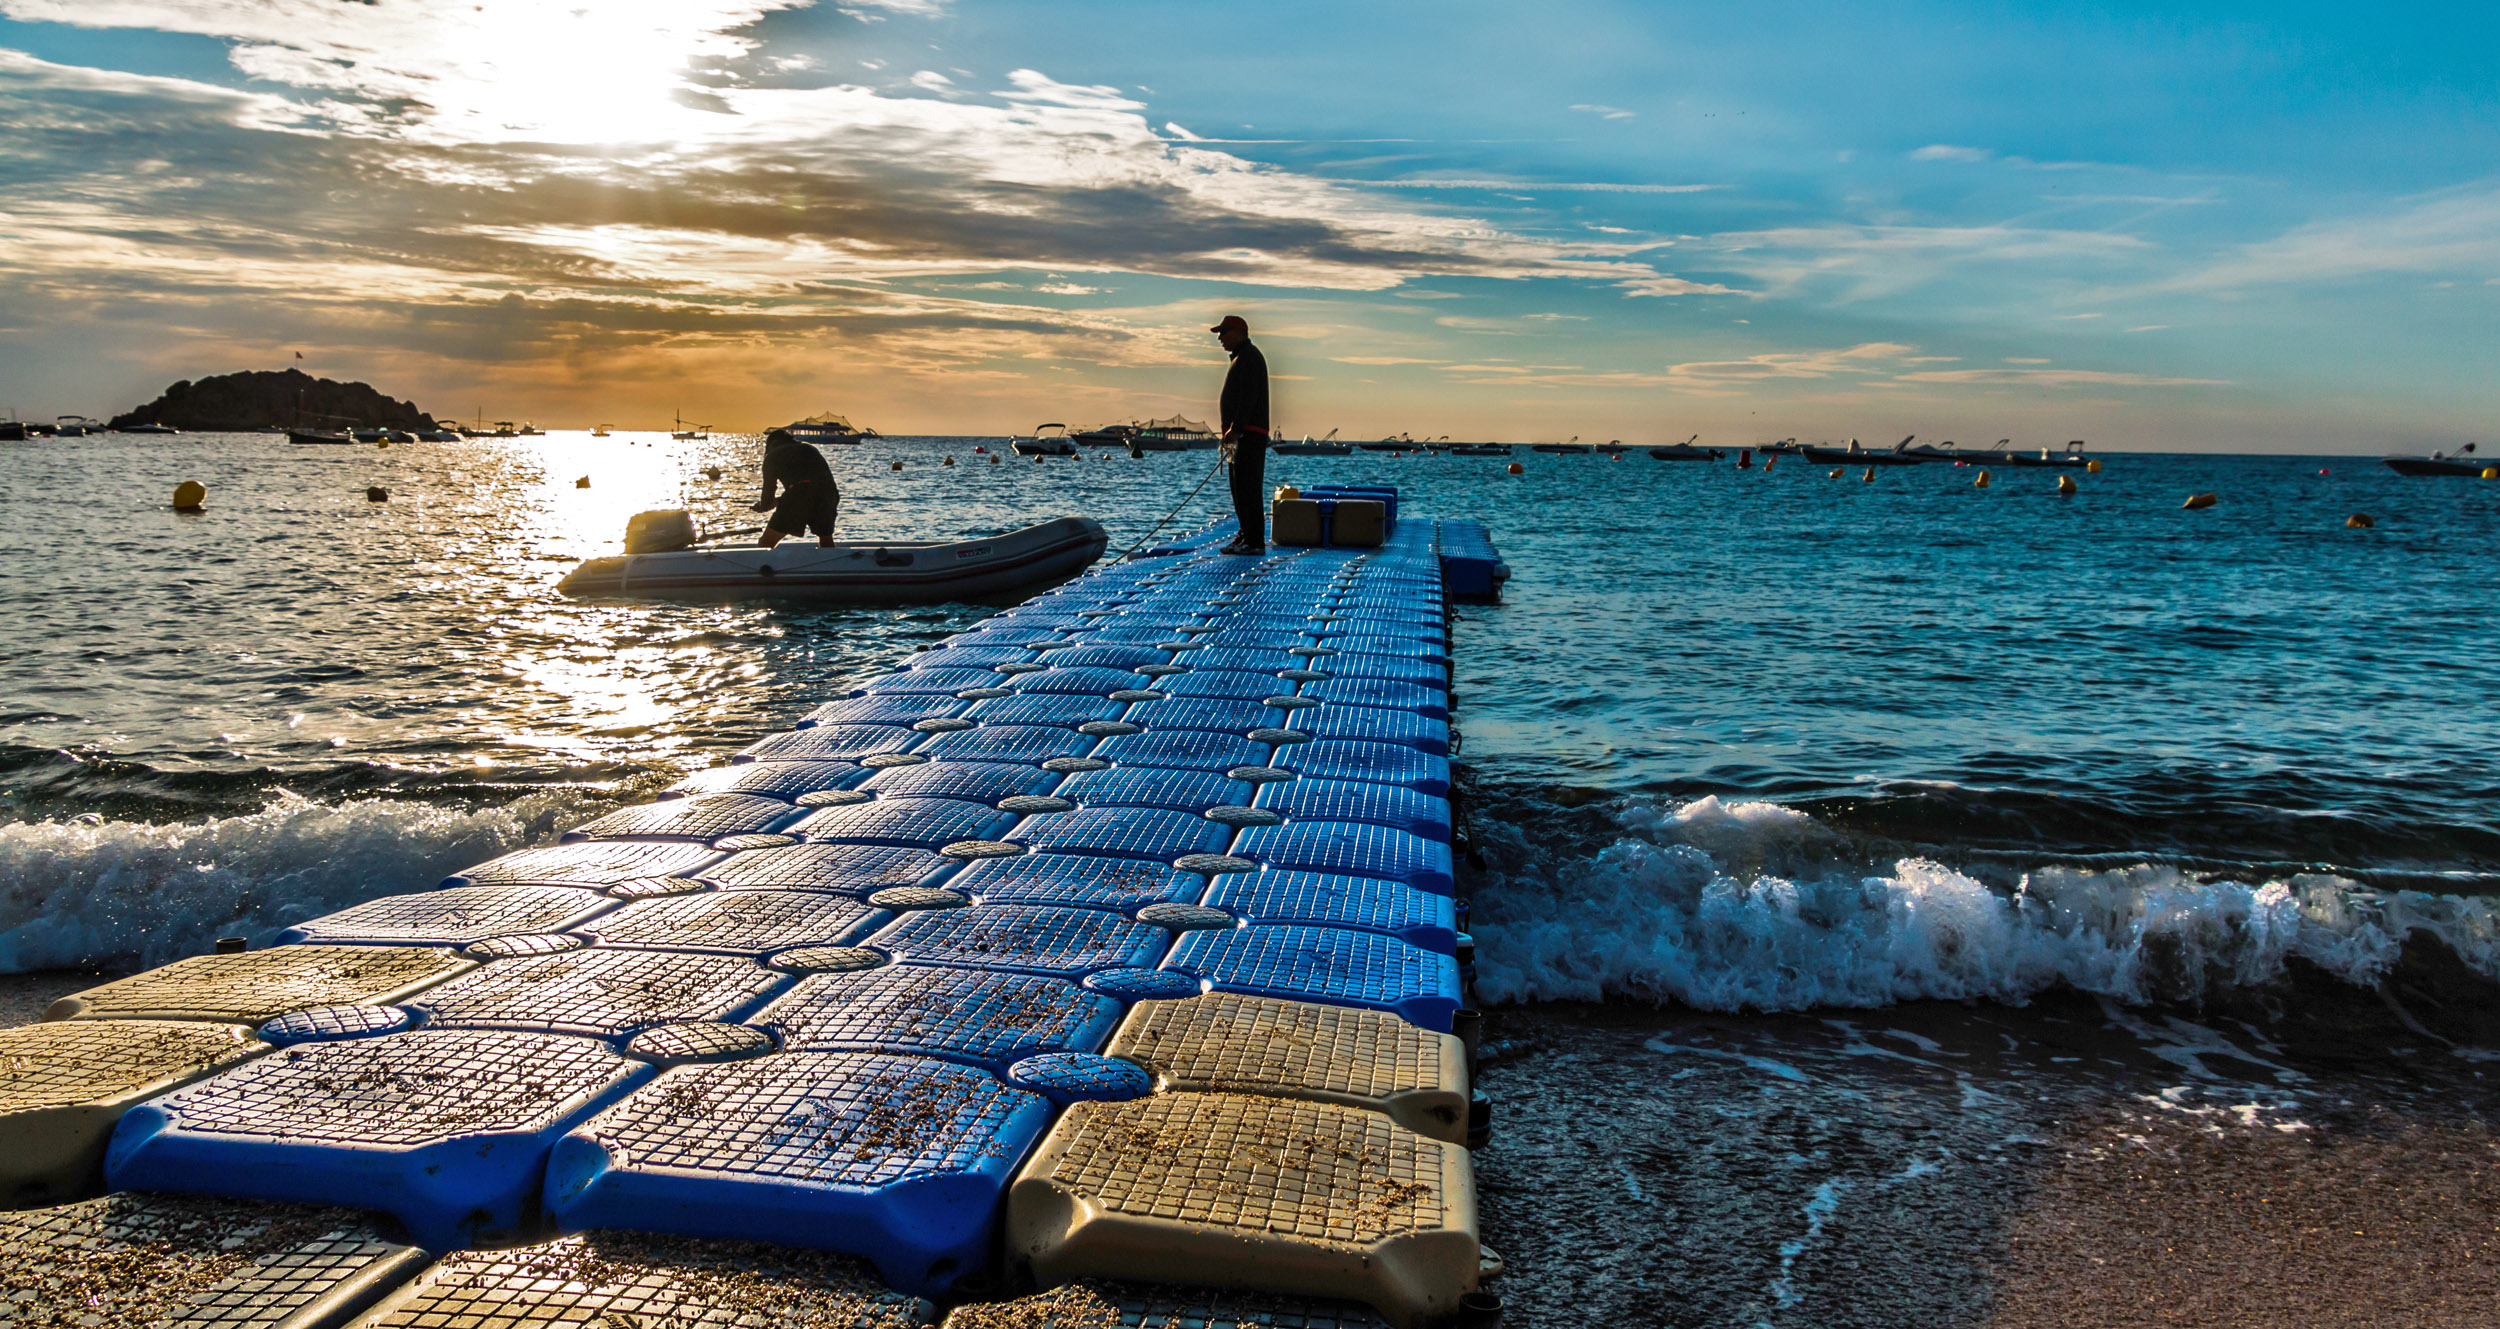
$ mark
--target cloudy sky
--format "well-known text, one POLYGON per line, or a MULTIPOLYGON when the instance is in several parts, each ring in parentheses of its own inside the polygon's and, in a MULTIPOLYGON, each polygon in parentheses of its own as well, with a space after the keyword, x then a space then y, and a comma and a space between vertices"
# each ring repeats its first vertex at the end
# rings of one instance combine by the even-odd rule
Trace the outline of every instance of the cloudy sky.
POLYGON ((127 410, 175 378, 296 363, 453 413, 642 427, 684 415, 735 429, 833 409, 890 432, 993 432, 1208 409, 1222 368, 1205 325, 1239 311, 1271 355, 1286 432, 1741 442, 1787 435, 2341 452, 2456 442, 2500 432, 2500 6, 1898 4, 1055 3, 1050 0, 0 0, 0 406, 28 417, 127 410))

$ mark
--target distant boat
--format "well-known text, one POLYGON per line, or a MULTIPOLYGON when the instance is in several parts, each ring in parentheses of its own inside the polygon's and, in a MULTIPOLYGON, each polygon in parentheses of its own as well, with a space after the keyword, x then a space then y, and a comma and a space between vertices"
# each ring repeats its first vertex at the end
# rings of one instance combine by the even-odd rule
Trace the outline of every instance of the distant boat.
POLYGON ((352 446, 356 441, 347 431, 310 428, 291 428, 287 431, 290 443, 298 445, 317 446, 352 446))
POLYGON ((462 440, 463 434, 455 425, 446 425, 438 422, 428 428, 418 431, 416 436, 420 441, 431 442, 457 442, 462 440))
POLYGON ((686 441, 694 441, 709 440, 709 425, 696 425, 691 430, 687 428, 681 413, 676 418, 674 431, 671 436, 673 440, 686 441))
POLYGON ((1277 444, 1271 447, 1272 452, 1283 455, 1348 455, 1354 449, 1352 444, 1336 441, 1337 430, 1332 428, 1328 435, 1316 441, 1306 434, 1302 442, 1277 444))
POLYGON ((1105 426, 1071 435, 1076 443, 1086 446, 1115 447, 1126 447, 1139 434, 1139 426, 1131 423, 1105 426))
POLYGON ((28 441, 31 433, 26 423, 13 418, 6 420, 0 420, 0 441, 28 441))
POLYGON ((1511 456, 1513 450, 1511 445, 1495 443, 1456 444, 1448 449, 1449 454, 1455 456, 1511 456))
POLYGON ((90 418, 79 415, 64 415, 58 417, 54 426, 55 435, 59 437, 82 437, 100 430, 101 426, 90 418))
POLYGON ((1033 436, 1012 439, 1010 447, 1019 455, 1034 456, 1075 456, 1079 450, 1068 436, 1065 425, 1060 423, 1048 423, 1036 426, 1033 436))
POLYGON ((524 422, 517 431, 520 436, 542 436, 544 431, 537 428, 532 423, 524 422))
POLYGON ((2067 443, 2064 454, 2052 454, 2047 446, 2042 446, 2036 456, 2026 453, 2006 452, 1989 456, 1991 461, 2011 467, 2060 467, 2082 469, 2090 464, 2083 454, 2086 445, 2084 440, 2074 440, 2067 443))
POLYGON ((1149 419, 1131 442, 1134 448, 1144 451, 1189 451, 1214 449, 1221 440, 1204 424, 1177 415, 1168 419, 1149 419))
POLYGON ((179 428, 153 422, 120 426, 118 432, 126 434, 176 435, 182 432, 179 428))
POLYGON ((2382 458, 2383 464, 2400 475, 2413 476, 2449 476, 2478 477, 2497 462, 2472 456, 2478 446, 2474 443, 2467 443, 2456 454, 2433 453, 2427 457, 2391 455, 2382 458))
POLYGON ((1890 450, 1878 451, 1865 449, 1856 439, 1851 439, 1846 448, 1812 445, 1803 446, 1799 450, 1804 457, 1816 463, 1881 467, 1917 465, 1925 459, 1907 454, 1906 447, 1916 435, 1911 435, 1890 450))
POLYGON ((610 437, 609 426, 603 423, 594 425, 590 436, 597 438, 610 437))
POLYGON ((852 425, 845 417, 831 412, 805 418, 780 427, 798 441, 820 445, 855 446, 871 438, 880 437, 875 430, 852 425))
POLYGON ((1716 461, 1721 459, 1723 454, 1719 449, 1695 446, 1697 434, 1684 442, 1676 444, 1649 448, 1647 453, 1651 458, 1664 461, 1716 461))

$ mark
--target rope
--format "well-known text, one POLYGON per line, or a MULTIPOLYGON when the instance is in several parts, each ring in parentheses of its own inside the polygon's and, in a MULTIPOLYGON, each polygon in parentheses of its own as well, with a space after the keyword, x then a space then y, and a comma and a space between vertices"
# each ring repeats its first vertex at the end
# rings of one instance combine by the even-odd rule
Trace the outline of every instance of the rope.
POLYGON ((1202 491, 1205 485, 1225 465, 1222 453, 1218 450, 1216 462, 1194 488, 1179 503, 1120 556, 1119 561, 1124 561, 1133 556, 1140 548, 1166 525, 1202 491))

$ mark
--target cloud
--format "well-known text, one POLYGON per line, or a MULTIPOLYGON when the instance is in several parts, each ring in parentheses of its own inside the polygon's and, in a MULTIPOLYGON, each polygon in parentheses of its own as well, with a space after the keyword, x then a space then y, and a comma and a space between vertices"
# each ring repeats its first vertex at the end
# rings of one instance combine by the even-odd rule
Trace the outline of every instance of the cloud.
POLYGON ((2134 387, 2215 386, 2228 384, 2225 380, 2159 376, 2128 372, 2036 368, 2032 369, 1976 369, 1912 372, 1898 376, 1898 381, 1920 383, 1977 384, 2055 387, 2078 386, 2130 386, 2134 387))
POLYGON ((1414 364, 1440 364, 1438 360, 1408 357, 1384 356, 1350 356, 1346 357, 1331 357, 1335 362, 1366 366, 1388 366, 1414 364))
POLYGON ((929 70, 922 70, 913 74, 908 81, 913 86, 929 91, 945 94, 955 92, 953 80, 940 72, 929 70))
POLYGON ((1545 192, 1594 192, 1648 194, 1681 194, 1714 191, 1729 188, 1719 184, 1654 184, 1607 182, 1549 182, 1494 178, 1419 178, 1360 182, 1366 187, 1413 189, 1450 189, 1545 192))
POLYGON ((1568 108, 1574 111, 1595 114, 1606 120, 1616 120, 1633 118, 1637 113, 1633 111, 1596 104, 1575 104, 1568 108))
POLYGON ((2009 364, 2024 365, 2045 365, 2052 362, 2048 359, 2038 358, 2004 357, 2004 362, 2009 364))
POLYGON ((1759 293, 1718 284, 1693 282, 1682 278, 1663 275, 1633 279, 1618 284, 1619 288, 1625 290, 1631 297, 1668 297, 1686 295, 1715 294, 1753 296, 1759 293))
POLYGON ((1058 282, 1041 285, 1033 288, 1037 293, 1053 295, 1071 296, 1101 294, 1110 288, 1090 286, 1069 282, 1058 282))
POLYGON ((2336 281, 2390 274, 2481 272, 2500 265, 2500 188, 2479 185, 2414 200, 2397 209, 2301 226, 2271 239, 2237 247, 2203 268, 2159 284, 2157 290, 2223 292, 2262 286, 2336 281))
POLYGON ((1718 233, 1688 244, 1711 254, 1711 266, 1730 269, 1763 283, 1766 295, 1791 295, 1816 287, 1842 303, 1890 295, 1945 277, 1966 275, 1976 264, 2041 268, 2058 280, 2070 279, 2078 269, 2150 257, 2155 248, 2143 239, 2121 233, 2005 225, 1931 226, 1833 224, 1718 233))
POLYGON ((1908 153, 1910 159, 1916 161, 1948 161, 1968 163, 1987 162, 1996 155, 1989 150, 1973 147, 1944 144, 1931 144, 1908 153))

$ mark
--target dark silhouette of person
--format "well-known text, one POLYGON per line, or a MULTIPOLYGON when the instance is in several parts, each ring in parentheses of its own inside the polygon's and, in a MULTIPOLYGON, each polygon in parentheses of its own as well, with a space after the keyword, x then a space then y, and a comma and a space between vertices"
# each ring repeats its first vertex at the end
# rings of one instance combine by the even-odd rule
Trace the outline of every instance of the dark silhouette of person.
POLYGON ((1266 542, 1264 471, 1271 424, 1268 371, 1263 352, 1250 341, 1246 321, 1238 315, 1226 315, 1211 329, 1232 360, 1221 391, 1219 409, 1222 447, 1230 469, 1230 486, 1240 534, 1222 551, 1229 554, 1264 554, 1266 542))
POLYGON ((770 549, 789 536, 803 535, 813 528, 822 547, 832 547, 840 494, 825 457, 812 446, 795 439, 787 430, 775 429, 766 434, 762 476, 762 497, 752 510, 773 512, 759 538, 759 546, 770 549))

